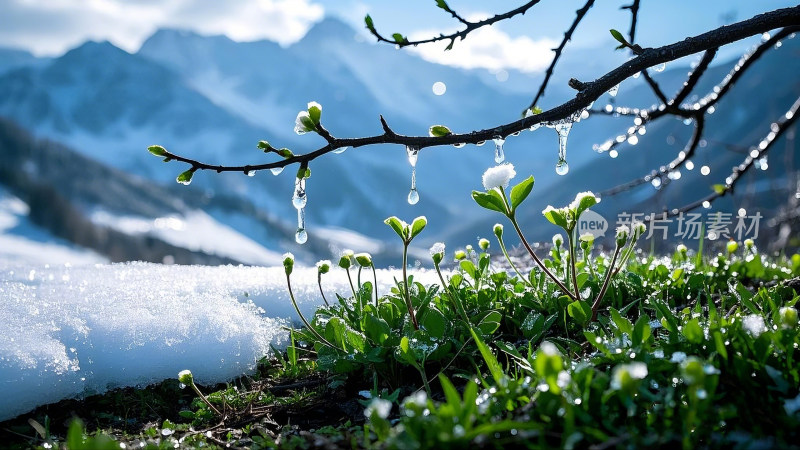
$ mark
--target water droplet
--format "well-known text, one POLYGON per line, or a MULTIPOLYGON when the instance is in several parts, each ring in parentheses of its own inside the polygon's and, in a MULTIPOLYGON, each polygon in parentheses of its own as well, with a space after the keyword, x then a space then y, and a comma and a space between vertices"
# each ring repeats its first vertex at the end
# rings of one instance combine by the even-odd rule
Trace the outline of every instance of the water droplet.
POLYGON ((254 177, 256 172, 255 170, 252 170, 245 172, 248 177, 254 177))
POLYGON ((189 180, 177 180, 178 183, 184 185, 190 185, 191 183, 191 179, 187 179, 189 180))
POLYGON ((456 148, 462 148, 467 144, 463 143, 457 143, 452 145, 456 148))
POLYGON ((479 141, 474 145, 479 146, 483 146, 485 143, 485 141, 479 141))
POLYGON ((419 150, 418 148, 411 146, 407 146, 406 148, 409 162, 412 167, 415 167, 417 162, 419 150))
POLYGON ((447 88, 445 83, 441 82, 442 81, 438 81, 433 84, 432 89, 433 93, 438 96, 440 96, 444 94, 445 93, 447 88))
POLYGON ((498 164, 502 163, 505 159, 503 146, 505 141, 503 137, 498 135, 493 138, 493 141, 495 145, 495 162, 498 164))
POLYGON ((700 169, 700 173, 704 176, 706 176, 710 174, 710 167, 706 165, 703 165, 700 169))
MULTIPOLYGON (((554 128, 558 135, 559 147, 558 154, 559 160, 559 164, 563 161, 565 168, 566 166, 566 158, 567 140, 573 123, 570 121, 562 121, 554 124, 554 128)), ((561 175, 566 173, 567 168, 561 175)))
POLYGON ((299 210, 305 207, 307 202, 307 197, 305 187, 305 178, 297 178, 295 184, 295 190, 292 198, 292 202, 294 207, 299 210))
POLYGON ((619 84, 617 84, 607 91, 608 94, 612 97, 616 97, 618 93, 619 89, 619 84))
POLYGON ((408 196, 408 203, 412 205, 414 205, 418 203, 419 199, 419 194, 416 188, 412 188, 409 193, 408 196))
POLYGON ((298 226, 297 230, 295 234, 295 241, 299 244, 304 244, 307 240, 308 237, 307 232, 305 229, 305 217, 304 208, 299 208, 297 211, 297 216, 298 226))
POLYGON ((515 137, 520 135, 520 131, 515 131, 517 132, 513 132, 512 135, 512 136, 516 136, 515 137))
POLYGON ((534 131, 541 127, 541 122, 533 125, 529 128, 530 131, 534 131))
POLYGON ((283 172, 284 167, 274 167, 270 169, 271 173, 276 176, 283 172))
POLYGON ((677 180, 681 178, 681 172, 678 170, 673 170, 668 173, 668 178, 672 180, 677 180))
POLYGON ((346 151, 349 147, 345 146, 343 147, 341 147, 334 150, 332 152, 336 154, 340 154, 346 151))
POLYGON ((651 181, 652 186, 656 189, 660 189, 662 185, 662 181, 661 177, 657 177, 654 177, 651 181))
POLYGON ((559 160, 555 168, 557 174, 562 176, 567 174, 569 172, 569 168, 568 164, 566 160, 559 160))
POLYGON ((662 63, 652 67, 652 69, 656 72, 662 72, 665 70, 666 64, 667 63, 662 63))

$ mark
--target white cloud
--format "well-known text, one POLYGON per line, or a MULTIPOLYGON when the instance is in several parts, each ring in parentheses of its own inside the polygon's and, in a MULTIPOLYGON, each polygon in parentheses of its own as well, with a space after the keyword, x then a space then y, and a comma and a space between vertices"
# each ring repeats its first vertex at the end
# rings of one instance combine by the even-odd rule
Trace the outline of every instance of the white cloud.
MULTIPOLYGON (((523 72, 532 73, 543 71, 549 65, 553 55, 551 49, 557 46, 558 42, 552 39, 546 38, 535 40, 527 36, 513 37, 494 27, 483 27, 469 34, 465 40, 456 42, 451 50, 444 51, 450 40, 429 44, 421 45, 410 50, 429 61, 468 69, 477 68, 484 68, 494 71, 499 71, 505 69, 515 69, 523 72)), ((441 31, 426 30, 414 33, 408 37, 411 40, 427 38, 438 35, 441 31)), ((446 31, 442 34, 448 34, 453 31, 446 31)))
POLYGON ((300 39, 312 24, 324 16, 324 7, 309 0, 231 0, 221 1, 187 0, 158 1, 150 0, 136 1, 118 0, 12 0, 0 2, 0 23, 0 45, 14 46, 29 49, 40 55, 56 55, 88 39, 108 40, 129 51, 137 50, 142 41, 158 28, 171 27, 189 29, 206 34, 224 34, 236 40, 270 39, 285 45, 300 39))

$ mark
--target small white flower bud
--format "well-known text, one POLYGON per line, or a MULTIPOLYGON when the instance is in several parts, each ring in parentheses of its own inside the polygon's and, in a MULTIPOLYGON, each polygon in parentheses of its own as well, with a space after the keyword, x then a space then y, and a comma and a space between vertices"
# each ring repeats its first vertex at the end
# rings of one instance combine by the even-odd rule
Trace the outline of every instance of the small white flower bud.
POLYGON ((481 249, 481 250, 485 251, 489 248, 490 244, 489 240, 484 238, 481 238, 478 243, 478 244, 481 249))

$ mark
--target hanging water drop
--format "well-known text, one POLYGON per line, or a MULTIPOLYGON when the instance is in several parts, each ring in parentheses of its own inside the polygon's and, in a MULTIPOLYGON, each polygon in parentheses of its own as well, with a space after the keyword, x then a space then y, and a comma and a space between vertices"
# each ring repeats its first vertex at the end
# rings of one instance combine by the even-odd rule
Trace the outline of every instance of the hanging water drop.
POLYGON ((414 205, 418 203, 419 199, 419 194, 416 188, 412 188, 409 193, 407 199, 409 204, 414 205))
POLYGON ((557 174, 562 176, 567 174, 569 172, 569 168, 568 164, 566 160, 560 159, 562 160, 559 160, 555 168, 557 174))
POLYGON ((485 141, 479 141, 474 145, 481 147, 479 146, 483 146, 485 143, 485 141))
POLYGON ((298 212, 297 218, 298 216, 298 226, 297 230, 295 234, 295 241, 299 244, 304 244, 307 240, 308 237, 307 232, 305 229, 305 219, 304 208, 300 208, 296 211, 298 212))
POLYGON ((255 170, 250 170, 245 172, 245 174, 249 177, 254 177, 256 172, 255 170))
POLYGON ((452 147, 458 148, 462 148, 467 144, 463 143, 457 143, 452 145, 454 146, 452 147))
POLYGON ((654 177, 651 181, 652 186, 657 190, 661 188, 662 184, 662 180, 660 176, 656 176, 658 177, 654 177))
POLYGON ((338 148, 334 150, 333 149, 333 153, 338 154, 340 154, 346 151, 349 147, 345 146, 343 147, 338 148))
POLYGON ((419 149, 411 146, 406 147, 409 162, 412 168, 411 179, 411 188, 407 199, 409 204, 414 205, 419 201, 419 194, 416 188, 416 164, 417 162, 419 149))
POLYGON ((498 135, 493 138, 493 141, 495 145, 495 156, 494 161, 498 164, 502 163, 505 159, 503 146, 505 141, 503 137, 498 135))
POLYGON ((558 154, 559 162, 556 168, 557 173, 563 175, 567 173, 568 168, 566 161, 566 152, 568 136, 572 126, 572 121, 562 121, 554 124, 554 128, 558 134, 559 146, 558 154), (564 162, 561 170, 558 169, 564 162))
POLYGON ((533 125, 529 128, 530 131, 534 131, 541 127, 541 122, 533 125))
POLYGON ((284 167, 274 167, 270 169, 271 173, 276 176, 283 172, 284 167))
POLYGON ((659 73, 664 71, 666 67, 666 63, 662 63, 657 65, 652 67, 652 68, 655 72, 659 72, 659 73))
POLYGON ((307 199, 305 187, 305 178, 297 178, 295 184, 295 190, 292 198, 292 202, 294 207, 299 210, 305 207, 307 202, 307 199))
POLYGON ((612 97, 616 97, 617 94, 619 90, 619 83, 608 90, 607 93, 612 97))

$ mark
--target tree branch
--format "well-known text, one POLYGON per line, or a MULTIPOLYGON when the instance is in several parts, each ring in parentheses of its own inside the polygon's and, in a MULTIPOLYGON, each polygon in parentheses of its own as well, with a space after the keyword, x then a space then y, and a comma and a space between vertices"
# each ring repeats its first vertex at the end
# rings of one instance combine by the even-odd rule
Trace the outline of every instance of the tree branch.
MULTIPOLYGON (((568 119, 588 106, 612 87, 636 73, 654 65, 671 61, 699 52, 717 48, 750 36, 763 33, 779 27, 800 26, 800 5, 761 14, 747 20, 721 27, 682 41, 656 48, 647 48, 639 55, 607 73, 596 80, 582 84, 583 89, 572 99, 546 112, 494 127, 463 134, 452 134, 441 137, 419 136, 405 136, 394 133, 385 121, 381 118, 383 134, 357 138, 338 138, 328 135, 326 145, 308 153, 295 155, 280 161, 254 165, 232 166, 209 164, 168 152, 164 154, 167 160, 174 160, 190 164, 192 170, 211 170, 219 172, 248 172, 283 167, 293 164, 307 164, 311 161, 338 148, 363 146, 386 143, 413 146, 419 148, 486 141, 498 136, 505 137, 513 133, 525 130, 536 124, 568 119)), ((521 8, 527 9, 537 2, 530 2, 521 8)), ((686 113, 690 117, 696 113, 686 113)))
POLYGON ((412 46, 416 46, 420 44, 430 43, 447 40, 451 40, 448 49, 452 47, 456 39, 465 39, 468 34, 477 29, 489 25, 511 18, 519 14, 523 14, 529 9, 542 0, 532 0, 527 3, 517 8, 502 14, 498 14, 490 18, 476 22, 470 22, 460 17, 452 10, 448 7, 444 10, 451 13, 451 15, 462 23, 466 25, 466 29, 447 35, 441 34, 436 37, 414 41, 409 41, 404 36, 402 40, 388 39, 380 34, 372 24, 372 18, 366 20, 368 29, 378 41, 396 45, 400 47, 412 46))
POLYGON ((526 110, 531 110, 538 106, 538 102, 541 97, 543 97, 545 90, 554 71, 554 69, 560 57, 567 42, 571 40, 572 35, 580 22, 593 5, 595 0, 588 0, 584 7, 576 11, 577 15, 570 28, 565 32, 564 37, 559 46, 553 50, 555 53, 550 65, 545 72, 545 77, 538 91, 533 100, 526 110))

